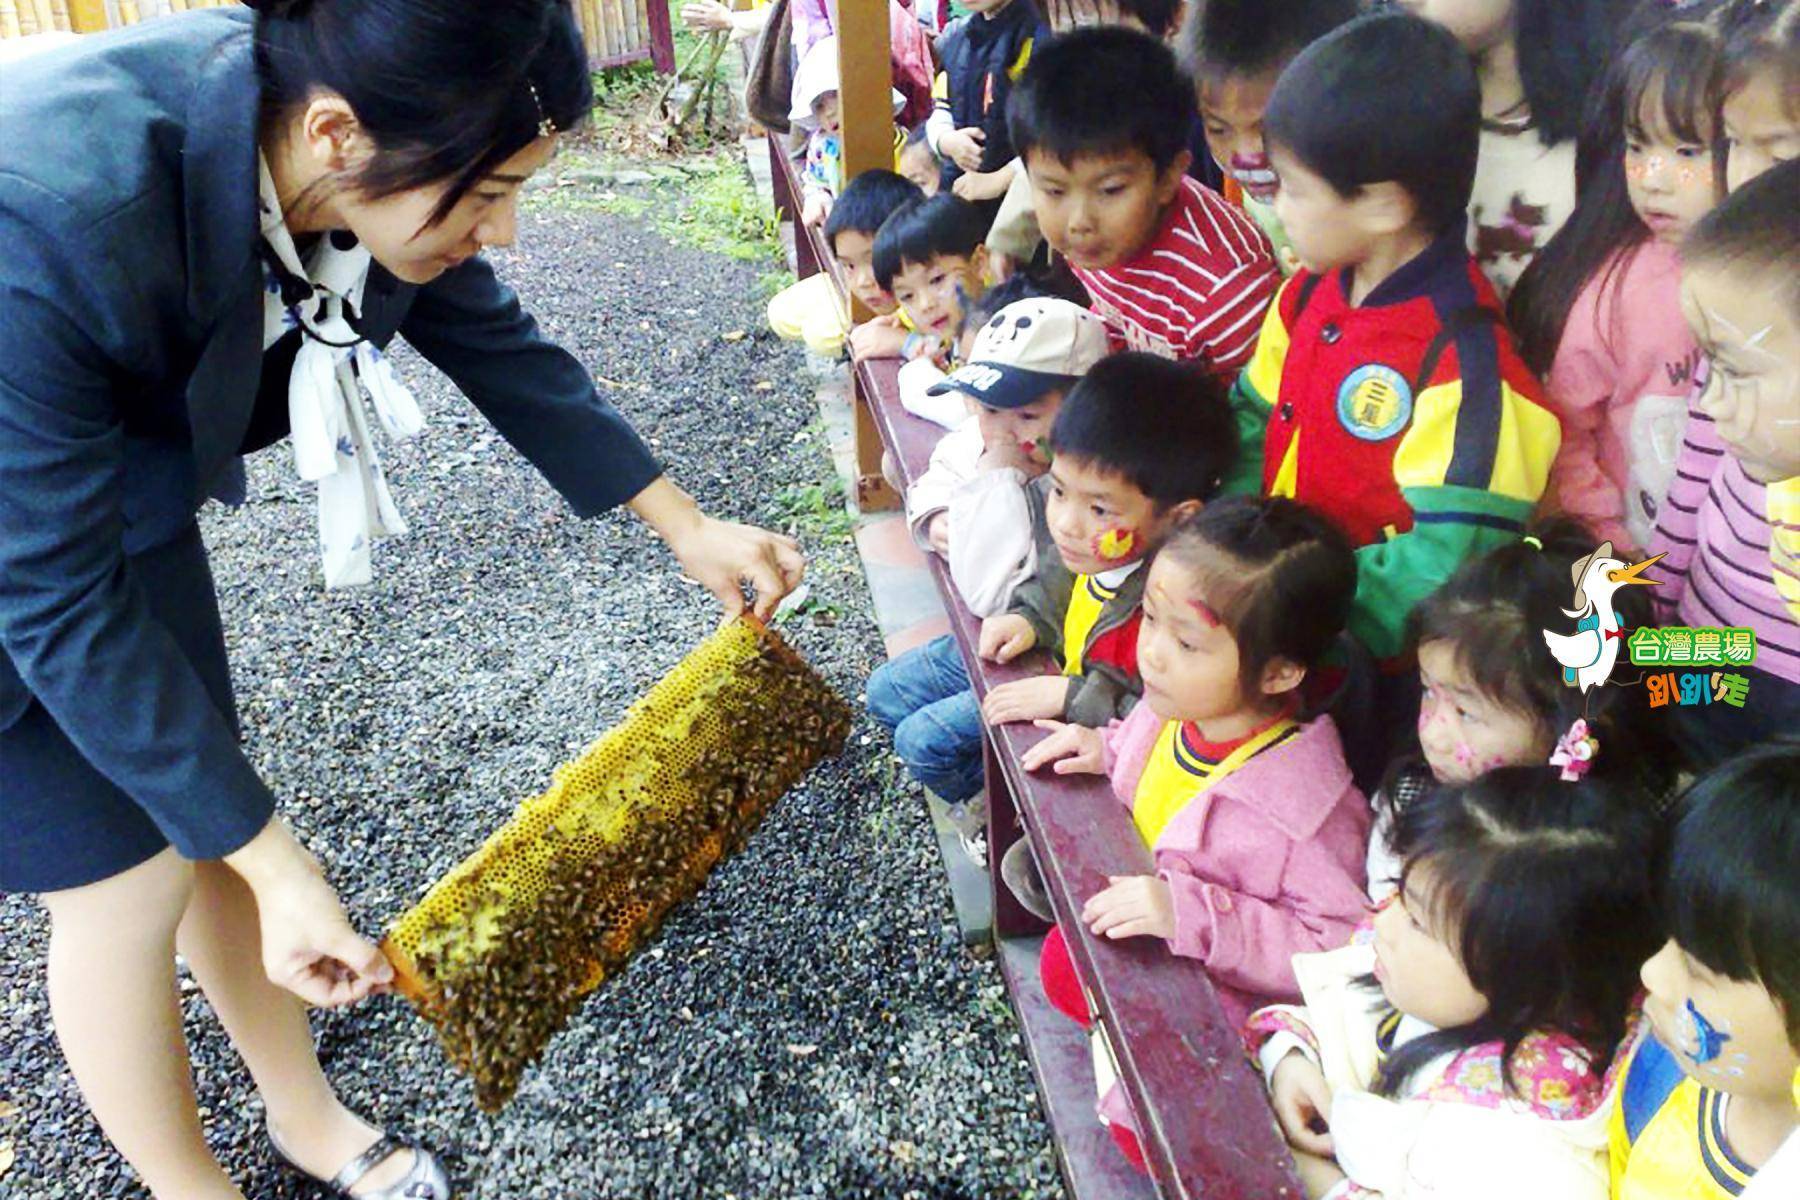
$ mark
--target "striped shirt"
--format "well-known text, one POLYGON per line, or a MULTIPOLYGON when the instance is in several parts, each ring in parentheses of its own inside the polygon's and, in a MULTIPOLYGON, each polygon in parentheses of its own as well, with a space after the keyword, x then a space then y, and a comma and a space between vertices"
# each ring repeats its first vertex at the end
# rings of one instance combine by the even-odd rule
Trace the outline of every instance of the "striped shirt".
POLYGON ((1263 234, 1245 213, 1193 179, 1185 177, 1158 230, 1148 245, 1129 261, 1107 269, 1073 269, 1090 294, 1092 310, 1106 320, 1116 342, 1129 349, 1149 351, 1174 360, 1204 359, 1221 375, 1233 375, 1249 361, 1265 313, 1282 279, 1263 234))
POLYGON ((1757 647, 1755 666, 1789 682, 1800 684, 1800 627, 1779 589, 1771 556, 1772 527, 1767 487, 1747 475, 1739 461, 1729 454, 1711 418, 1690 404, 1690 417, 1676 465, 1676 476, 1664 502, 1652 549, 1668 552, 1662 564, 1668 584, 1657 599, 1679 624, 1697 627, 1748 627, 1755 630, 1757 647))

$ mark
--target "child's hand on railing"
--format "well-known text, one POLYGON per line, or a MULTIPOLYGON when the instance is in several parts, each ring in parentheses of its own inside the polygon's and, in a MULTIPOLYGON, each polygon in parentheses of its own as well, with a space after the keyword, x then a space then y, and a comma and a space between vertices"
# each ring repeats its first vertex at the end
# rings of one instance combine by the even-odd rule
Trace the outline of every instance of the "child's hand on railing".
POLYGON ((1056 774, 1104 774, 1104 736, 1101 730, 1052 719, 1040 719, 1033 722, 1037 728, 1049 731, 1049 736, 1027 749, 1021 758, 1021 765, 1025 771, 1035 771, 1048 764, 1056 774))
POLYGON ((932 515, 926 522, 925 534, 927 543, 935 553, 947 557, 949 548, 948 513, 941 511, 932 515))
POLYGON ((852 329, 848 337, 853 361, 859 362, 867 358, 899 357, 907 337, 907 332, 896 315, 875 316, 852 329))
POLYGON ((981 165, 985 140, 985 131, 976 125, 955 130, 940 137, 937 148, 940 157, 950 159, 962 170, 968 172, 978 171, 981 165))
POLYGON ((983 719, 993 725, 1060 717, 1065 709, 1071 680, 1068 676, 1057 674, 1036 676, 999 685, 989 692, 982 705, 983 719))
POLYGON ((978 645, 979 656, 985 660, 1006 664, 1036 645, 1036 631, 1025 617, 1009 613, 986 618, 982 624, 978 645))
POLYGON ((1155 876, 1109 877, 1109 886, 1089 899, 1083 908, 1082 919, 1093 934, 1114 939, 1142 936, 1156 936, 1168 940, 1175 934, 1172 891, 1168 883, 1155 876))
POLYGON ((1335 1152, 1328 1126, 1332 1097, 1331 1088, 1321 1068, 1302 1052, 1295 1050, 1289 1052, 1276 1067, 1270 1081, 1271 1102, 1281 1129, 1292 1147, 1328 1159, 1335 1152))

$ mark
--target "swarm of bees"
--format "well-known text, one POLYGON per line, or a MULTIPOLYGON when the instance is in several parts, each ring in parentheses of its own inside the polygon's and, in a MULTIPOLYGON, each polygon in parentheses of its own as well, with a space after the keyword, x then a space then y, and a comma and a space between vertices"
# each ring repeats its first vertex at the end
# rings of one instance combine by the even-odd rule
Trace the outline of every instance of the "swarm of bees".
POLYGON ((395 965, 399 989, 435 1027, 450 1061, 473 1079, 478 1105, 495 1112, 513 1095, 524 1072, 589 993, 655 932, 670 907, 694 895, 716 861, 741 848, 770 805, 819 761, 840 751, 851 724, 851 709, 800 657, 761 624, 746 617, 727 625, 694 650, 585 753, 556 771, 550 789, 522 803, 513 818, 394 924, 381 945, 395 965))

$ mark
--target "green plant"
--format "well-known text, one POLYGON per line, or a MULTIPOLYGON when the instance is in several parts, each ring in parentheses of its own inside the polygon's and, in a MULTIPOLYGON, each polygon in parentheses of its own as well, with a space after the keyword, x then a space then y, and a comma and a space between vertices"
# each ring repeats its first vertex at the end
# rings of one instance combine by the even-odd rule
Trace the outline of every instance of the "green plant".
POLYGON ((789 486, 776 493, 770 503, 770 519, 780 525, 821 540, 846 540, 853 534, 856 526, 856 517, 846 509, 842 483, 834 477, 828 482, 789 486))
POLYGON ((742 161, 734 156, 713 155, 690 162, 690 177, 678 202, 658 224, 659 231, 674 241, 749 262, 778 260, 781 253, 778 222, 772 207, 757 195, 742 161))

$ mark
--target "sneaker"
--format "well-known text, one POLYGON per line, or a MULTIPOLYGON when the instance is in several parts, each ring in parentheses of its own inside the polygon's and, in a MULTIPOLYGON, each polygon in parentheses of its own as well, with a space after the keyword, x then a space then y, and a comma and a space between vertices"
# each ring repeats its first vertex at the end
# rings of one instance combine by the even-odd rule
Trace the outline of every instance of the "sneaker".
POLYGON ((964 851, 975 864, 985 871, 989 865, 988 849, 985 829, 979 829, 972 832, 959 832, 959 841, 964 851))
POLYGON ((1048 896, 1028 837, 1022 836, 1007 849, 1002 858, 1000 875, 1013 894, 1025 909, 1044 921, 1054 922, 1056 918, 1048 896))

